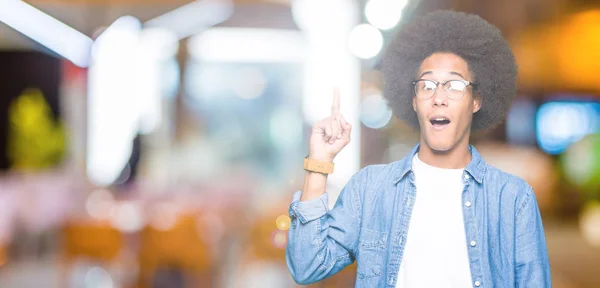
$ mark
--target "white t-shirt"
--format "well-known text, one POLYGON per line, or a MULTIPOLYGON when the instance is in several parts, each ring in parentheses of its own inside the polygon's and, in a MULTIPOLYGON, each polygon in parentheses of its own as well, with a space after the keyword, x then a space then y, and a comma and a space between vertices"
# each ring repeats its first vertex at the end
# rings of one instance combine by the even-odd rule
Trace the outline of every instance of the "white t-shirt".
POLYGON ((431 166, 419 160, 418 153, 413 159, 413 170, 415 174, 416 192, 416 197, 408 230, 403 257, 398 276, 397 288, 435 287, 439 288, 448 287, 473 287, 471 280, 466 238, 462 211, 463 169, 444 169, 431 166))

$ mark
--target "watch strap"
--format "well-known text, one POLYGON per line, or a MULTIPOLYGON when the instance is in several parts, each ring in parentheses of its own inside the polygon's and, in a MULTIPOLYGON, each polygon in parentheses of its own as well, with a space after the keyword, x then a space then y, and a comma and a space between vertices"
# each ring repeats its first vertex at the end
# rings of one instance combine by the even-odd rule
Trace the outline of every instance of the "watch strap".
POLYGON ((305 158, 304 159, 304 169, 308 171, 315 172, 323 174, 329 174, 333 173, 334 167, 334 163, 330 162, 326 162, 318 161, 307 157, 305 158))

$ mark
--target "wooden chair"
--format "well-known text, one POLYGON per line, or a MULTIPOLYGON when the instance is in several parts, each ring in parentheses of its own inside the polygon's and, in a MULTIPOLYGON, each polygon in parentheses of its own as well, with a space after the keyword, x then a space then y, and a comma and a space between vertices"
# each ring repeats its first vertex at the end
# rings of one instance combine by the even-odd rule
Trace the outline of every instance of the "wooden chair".
POLYGON ((196 216, 189 214, 179 216, 175 224, 167 230, 160 230, 148 225, 141 231, 140 240, 139 260, 140 266, 139 283, 140 287, 151 287, 154 277, 158 271, 163 271, 160 269, 171 269, 171 271, 179 271, 192 276, 191 282, 186 280, 186 287, 212 287, 214 279, 214 270, 210 247, 205 240, 201 237, 200 233, 211 233, 203 229, 196 216))
POLYGON ((87 259, 107 266, 117 260, 124 246, 124 238, 121 232, 113 227, 107 222, 67 222, 63 227, 61 233, 62 238, 61 257, 61 287, 68 287, 68 278, 72 264, 78 259, 87 259))

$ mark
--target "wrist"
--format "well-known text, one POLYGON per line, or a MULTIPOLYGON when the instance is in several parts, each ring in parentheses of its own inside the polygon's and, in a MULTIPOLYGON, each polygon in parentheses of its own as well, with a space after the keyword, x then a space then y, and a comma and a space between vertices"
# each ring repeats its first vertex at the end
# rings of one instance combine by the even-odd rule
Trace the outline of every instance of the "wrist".
POLYGON ((333 173, 334 169, 334 164, 332 161, 324 160, 326 158, 312 158, 308 155, 304 160, 304 169, 307 171, 316 172, 324 174, 329 174, 333 173), (324 159, 322 160, 316 160, 318 159, 324 159))
POLYGON ((334 157, 329 156, 317 155, 313 154, 309 154, 306 158, 313 160, 319 161, 322 162, 330 162, 332 163, 334 159, 334 157))

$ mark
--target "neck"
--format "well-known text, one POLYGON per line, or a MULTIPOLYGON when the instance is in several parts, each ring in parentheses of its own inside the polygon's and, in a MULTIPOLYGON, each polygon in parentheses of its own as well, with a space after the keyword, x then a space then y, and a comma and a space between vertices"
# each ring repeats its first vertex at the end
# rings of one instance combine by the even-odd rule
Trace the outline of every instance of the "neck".
POLYGON ((437 151, 430 148, 422 138, 421 140, 419 150, 419 159, 423 162, 431 166, 446 169, 460 169, 464 168, 468 165, 472 158, 468 142, 460 143, 449 150, 445 151, 437 151))

